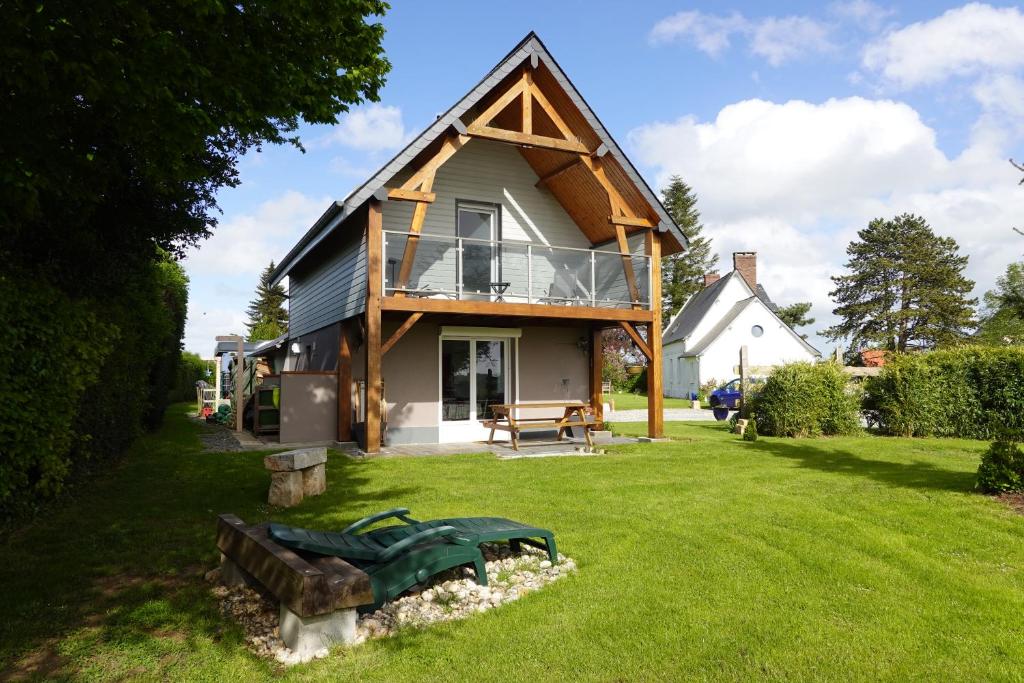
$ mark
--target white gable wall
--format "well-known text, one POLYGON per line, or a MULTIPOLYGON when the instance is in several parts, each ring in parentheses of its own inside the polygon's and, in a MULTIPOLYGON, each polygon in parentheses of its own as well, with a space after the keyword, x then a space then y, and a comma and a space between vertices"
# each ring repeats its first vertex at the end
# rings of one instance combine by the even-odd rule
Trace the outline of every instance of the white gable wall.
POLYGON ((687 339, 683 340, 685 350, 690 350, 700 343, 704 338, 737 302, 752 296, 753 294, 742 278, 737 274, 726 283, 718 297, 687 339))
MULTIPOLYGON (((739 349, 745 344, 748 348, 749 365, 754 366, 775 366, 796 361, 815 361, 815 355, 807 349, 789 328, 772 314, 760 300, 754 299, 730 324, 698 357, 680 357, 683 352, 681 341, 664 346, 665 370, 664 382, 666 395, 674 397, 689 397, 691 392, 697 392, 701 384, 714 380, 722 384, 738 376, 734 369, 739 363, 739 349), (760 325, 764 331, 762 337, 754 337, 751 330, 754 325, 760 325)), ((721 319, 716 317, 714 323, 721 319)))

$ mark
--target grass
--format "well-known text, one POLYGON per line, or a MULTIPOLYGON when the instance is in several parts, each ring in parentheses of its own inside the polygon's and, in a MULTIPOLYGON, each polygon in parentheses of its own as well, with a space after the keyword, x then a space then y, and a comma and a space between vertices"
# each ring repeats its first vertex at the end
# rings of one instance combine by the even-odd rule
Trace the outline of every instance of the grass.
MULTIPOLYGON (((621 393, 605 394, 605 401, 613 401, 616 410, 647 409, 647 394, 621 393)), ((664 397, 664 408, 691 408, 691 402, 684 399, 664 397)))
POLYGON ((810 680, 1022 680, 1024 672, 1024 517, 971 490, 982 443, 956 440, 904 440, 869 436, 799 441, 764 438, 747 444, 715 424, 668 424, 673 443, 626 446, 602 457, 498 460, 486 455, 355 460, 331 454, 328 492, 289 511, 269 510, 264 502, 268 480, 258 453, 200 453, 195 427, 177 408, 160 433, 141 440, 126 460, 53 513, 5 541, 0 569, 0 670, 78 679, 221 680, 620 680, 737 679, 810 680), (248 522, 274 518, 309 526, 336 527, 370 512, 399 504, 420 516, 498 514, 553 528, 562 551, 578 560, 579 573, 514 603, 472 618, 378 641, 285 671, 246 653, 238 629, 221 619, 200 574, 216 564, 213 535, 216 514, 232 510, 248 522))

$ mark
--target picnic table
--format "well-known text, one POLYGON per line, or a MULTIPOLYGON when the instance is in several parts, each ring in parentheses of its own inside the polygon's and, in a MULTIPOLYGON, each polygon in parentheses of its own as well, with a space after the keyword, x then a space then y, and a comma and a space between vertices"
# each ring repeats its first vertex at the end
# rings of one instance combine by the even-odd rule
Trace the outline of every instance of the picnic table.
POLYGON ((582 427, 587 447, 593 447, 590 430, 596 423, 592 418, 588 418, 587 412, 593 413, 590 404, 577 401, 560 402, 496 404, 490 406, 494 417, 484 422, 484 426, 492 429, 487 443, 492 445, 496 429, 510 432, 511 439, 514 450, 518 451, 519 434, 522 430, 541 429, 558 429, 557 439, 561 441, 564 434, 574 427, 582 427), (522 418, 517 416, 518 409, 562 409, 561 416, 551 416, 522 418))

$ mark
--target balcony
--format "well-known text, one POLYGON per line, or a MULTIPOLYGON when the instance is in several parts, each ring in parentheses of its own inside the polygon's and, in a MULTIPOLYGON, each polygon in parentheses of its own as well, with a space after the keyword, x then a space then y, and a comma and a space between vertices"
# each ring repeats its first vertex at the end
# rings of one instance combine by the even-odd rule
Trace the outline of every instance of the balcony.
POLYGON ((489 240, 428 234, 414 235, 410 233, 384 230, 383 289, 386 298, 400 293, 404 296, 428 299, 611 309, 650 310, 651 272, 649 255, 622 255, 617 252, 549 246, 526 242, 489 240), (406 261, 407 248, 411 257, 406 261))

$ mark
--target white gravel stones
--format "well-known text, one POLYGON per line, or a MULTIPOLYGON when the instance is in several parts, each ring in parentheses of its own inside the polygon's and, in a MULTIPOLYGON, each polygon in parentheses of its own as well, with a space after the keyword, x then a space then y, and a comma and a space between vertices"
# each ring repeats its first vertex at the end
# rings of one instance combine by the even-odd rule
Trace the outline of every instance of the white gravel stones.
MULTIPOLYGON (((556 563, 551 563, 545 551, 524 545, 521 553, 513 553, 508 545, 483 544, 489 586, 477 585, 473 570, 460 568, 434 576, 426 586, 411 590, 401 597, 372 613, 358 617, 355 643, 392 635, 404 628, 420 628, 438 622, 464 618, 513 601, 576 570, 575 561, 560 554, 556 563)), ((280 638, 278 628, 278 605, 253 589, 243 586, 231 588, 218 584, 211 591, 219 601, 222 613, 238 622, 243 628, 247 645, 257 655, 274 659, 283 665, 289 666, 328 656, 327 648, 303 656, 288 649, 280 638)), ((212 570, 206 576, 207 581, 216 582, 219 578, 219 570, 212 570)))

